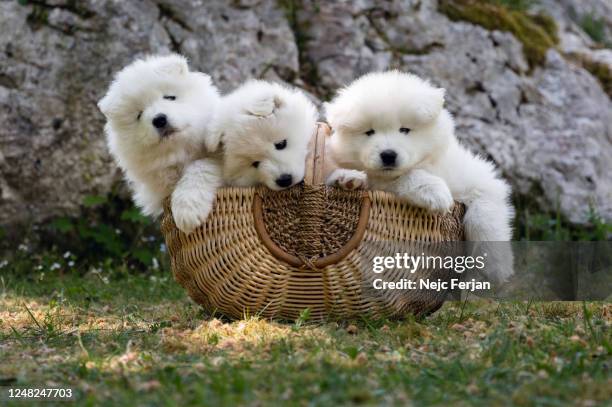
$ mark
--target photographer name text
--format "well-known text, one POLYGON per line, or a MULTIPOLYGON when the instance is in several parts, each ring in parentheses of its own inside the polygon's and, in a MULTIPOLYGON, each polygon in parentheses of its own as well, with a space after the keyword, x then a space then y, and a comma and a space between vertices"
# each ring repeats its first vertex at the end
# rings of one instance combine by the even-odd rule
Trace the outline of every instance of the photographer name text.
POLYGON ((385 281, 381 278, 373 280, 373 288, 379 290, 424 290, 441 291, 457 289, 470 291, 491 290, 491 283, 486 281, 478 281, 474 279, 470 281, 464 281, 455 277, 449 280, 436 279, 438 280, 424 279, 415 280, 403 279, 396 281, 385 281))

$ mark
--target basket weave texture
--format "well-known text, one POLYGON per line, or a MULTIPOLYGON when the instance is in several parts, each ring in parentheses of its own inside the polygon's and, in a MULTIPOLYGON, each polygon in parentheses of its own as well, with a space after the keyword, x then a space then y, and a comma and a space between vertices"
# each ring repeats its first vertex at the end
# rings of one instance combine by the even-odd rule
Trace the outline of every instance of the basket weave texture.
MULTIPOLYGON (((408 313, 421 314, 433 312, 441 306, 446 296, 446 291, 400 290, 373 290, 373 280, 380 277, 372 271, 374 258, 380 256, 394 256, 398 253, 437 255, 448 255, 448 242, 464 240, 462 222, 464 206, 456 203, 452 213, 444 215, 434 214, 408 204, 389 193, 378 191, 347 191, 322 185, 322 181, 329 170, 325 157, 325 140, 330 128, 320 123, 312 143, 304 183, 284 191, 276 192, 263 188, 244 188, 228 187, 219 189, 213 210, 204 224, 188 236, 177 229, 167 199, 161 225, 170 256, 174 277, 195 301, 211 312, 219 312, 231 318, 253 315, 293 321, 308 307, 311 318, 319 319, 331 317, 343 318, 367 315, 373 317, 402 317, 408 313)), ((412 279, 449 279, 447 270, 421 269, 408 277, 412 279)), ((407 277, 404 271, 394 269, 385 273, 385 281, 393 281, 407 277)))

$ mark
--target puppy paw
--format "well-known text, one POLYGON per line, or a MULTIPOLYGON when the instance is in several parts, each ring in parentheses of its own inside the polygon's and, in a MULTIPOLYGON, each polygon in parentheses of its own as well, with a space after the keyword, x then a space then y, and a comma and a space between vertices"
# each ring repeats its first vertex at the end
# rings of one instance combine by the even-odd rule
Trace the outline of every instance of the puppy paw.
POLYGON ((418 190, 417 196, 413 197, 413 199, 417 205, 437 213, 445 214, 450 212, 454 204, 454 200, 450 191, 445 183, 435 183, 421 186, 418 190))
POLYGON ((340 169, 336 169, 328 178, 325 184, 332 186, 337 186, 343 189, 347 190, 351 190, 362 189, 366 187, 367 181, 367 175, 360 171, 354 170, 340 169))
POLYGON ((212 209, 212 205, 205 204, 201 202, 191 202, 185 199, 176 199, 173 196, 171 206, 174 221, 178 229, 187 234, 191 233, 198 227, 204 223, 212 209))

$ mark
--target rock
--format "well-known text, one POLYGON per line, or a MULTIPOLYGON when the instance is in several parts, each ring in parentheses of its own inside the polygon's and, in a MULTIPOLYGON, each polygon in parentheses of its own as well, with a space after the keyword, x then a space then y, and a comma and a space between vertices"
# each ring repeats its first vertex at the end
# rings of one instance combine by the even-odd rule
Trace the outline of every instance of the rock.
MULTIPOLYGON (((323 77, 321 93, 328 93, 369 69, 398 68, 414 72, 447 89, 447 105, 456 118, 458 137, 473 150, 495 161, 506 178, 512 183, 516 194, 538 205, 541 210, 555 212, 558 208, 571 222, 582 223, 587 221, 590 204, 607 220, 612 220, 612 186, 610 157, 612 153, 612 103, 593 76, 554 50, 549 50, 544 66, 528 72, 521 45, 510 33, 493 31, 465 22, 452 22, 437 11, 435 3, 415 1, 324 3, 314 10, 306 8, 300 20, 311 22, 304 26, 306 42, 303 52, 323 77), (317 40, 325 37, 333 39, 327 44, 322 44, 317 40)), ((561 28, 581 33, 575 46, 585 50, 591 43, 562 8, 556 14, 562 21, 561 28)))
POLYGON ((565 22, 571 21, 573 23, 579 25, 584 25, 585 20, 593 19, 602 22, 601 27, 603 36, 608 39, 608 46, 612 41, 612 3, 608 0, 591 0, 587 1, 579 0, 561 0, 557 1, 551 0, 548 0, 540 6, 547 12, 552 9, 562 8, 565 14, 559 16, 560 21, 565 22))
POLYGON ((113 73, 136 57, 149 53, 179 51, 188 56, 194 67, 210 73, 222 89, 226 90, 252 76, 274 79, 297 76, 298 64, 297 49, 283 11, 272 1, 261 1, 251 5, 245 2, 229 6, 225 1, 164 1, 114 2, 53 0, 25 6, 16 1, 0 3, 0 117, 4 127, 0 135, 0 225, 43 221, 57 215, 76 215, 85 195, 105 195, 121 178, 107 151, 103 134, 103 117, 95 105, 105 92, 113 73))
POLYGON ((493 31, 465 22, 452 22, 436 9, 436 3, 413 0, 382 2, 363 0, 352 2, 278 2, 273 0, 209 1, 200 0, 117 2, 49 0, 24 5, 18 1, 0 2, 0 118, 5 126, 0 136, 0 226, 44 221, 58 215, 76 215, 85 195, 105 195, 121 178, 107 152, 102 131, 103 119, 96 106, 114 72, 137 57, 148 53, 178 51, 188 56, 194 68, 209 72, 224 92, 251 76, 294 83, 323 100, 361 74, 372 70, 399 68, 415 72, 448 89, 448 107, 456 117, 458 137, 472 149, 495 161, 512 184, 518 197, 529 200, 545 211, 559 211, 572 222, 586 223, 589 204, 607 220, 612 220, 612 167, 612 104, 599 82, 573 55, 582 55, 602 64, 610 64, 610 50, 596 45, 579 24, 583 15, 601 16, 606 34, 611 32, 609 1, 543 0, 538 6, 555 18, 560 29, 560 47, 548 51, 544 64, 530 71, 520 43, 508 32, 493 31))

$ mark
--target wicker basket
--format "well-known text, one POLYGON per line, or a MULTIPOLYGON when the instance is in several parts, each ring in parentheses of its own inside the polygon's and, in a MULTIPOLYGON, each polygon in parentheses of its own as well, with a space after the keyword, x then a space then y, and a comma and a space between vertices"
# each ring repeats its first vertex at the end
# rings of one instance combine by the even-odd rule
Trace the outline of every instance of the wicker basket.
MULTIPOLYGON (((372 290, 372 281, 379 276, 372 272, 372 261, 375 256, 393 256, 399 252, 432 254, 446 242, 463 240, 462 220, 464 209, 462 205, 455 205, 453 213, 443 216, 430 213, 402 202, 391 194, 378 191, 347 191, 325 186, 321 183, 329 169, 324 158, 325 138, 330 129, 320 123, 310 154, 304 183, 281 192, 274 192, 264 188, 221 188, 212 212, 205 224, 187 236, 176 228, 168 203, 162 220, 162 231, 166 240, 174 276, 194 300, 209 310, 234 318, 250 315, 293 320, 305 309, 309 308, 311 318, 368 316, 375 317, 400 317, 408 313, 420 314, 433 312, 441 306, 446 296, 445 291, 372 290)), ((440 270, 420 270, 410 278, 448 279, 449 272, 440 270)), ((399 270, 392 270, 384 276, 388 282, 405 277, 399 270)))

